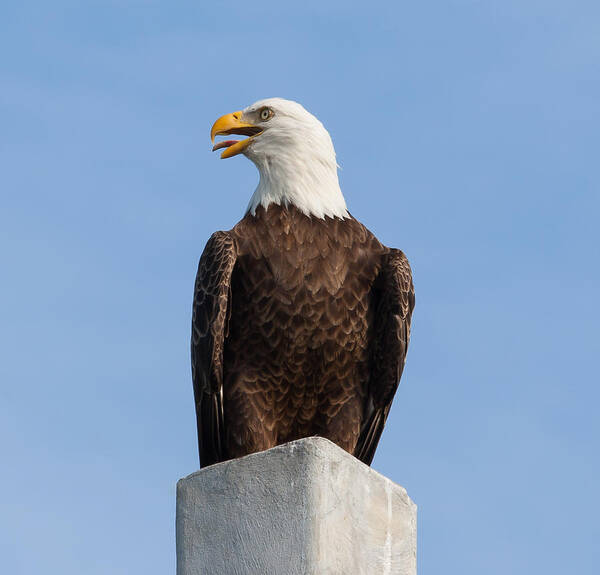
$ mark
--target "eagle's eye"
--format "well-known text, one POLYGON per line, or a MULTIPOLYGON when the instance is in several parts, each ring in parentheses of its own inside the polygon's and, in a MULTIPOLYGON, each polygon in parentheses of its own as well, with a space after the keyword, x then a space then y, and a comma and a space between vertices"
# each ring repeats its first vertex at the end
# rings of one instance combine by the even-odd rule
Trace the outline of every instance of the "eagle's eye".
POLYGON ((271 109, 267 108, 263 108, 260 113, 260 118, 263 122, 269 119, 273 116, 273 113, 271 109))

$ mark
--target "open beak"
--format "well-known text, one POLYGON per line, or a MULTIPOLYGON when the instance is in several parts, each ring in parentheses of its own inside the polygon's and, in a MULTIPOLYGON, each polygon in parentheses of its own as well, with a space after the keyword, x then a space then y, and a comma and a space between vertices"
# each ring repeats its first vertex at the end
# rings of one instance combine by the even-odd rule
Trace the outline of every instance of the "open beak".
POLYGON ((232 157, 241 153, 248 147, 254 137, 262 132, 262 128, 246 123, 241 120, 242 116, 242 110, 219 117, 213 125, 211 131, 211 142, 214 143, 214 140, 217 135, 228 135, 233 134, 250 136, 242 140, 225 140, 220 142, 213 146, 212 151, 225 148, 221 155, 222 159, 232 157))

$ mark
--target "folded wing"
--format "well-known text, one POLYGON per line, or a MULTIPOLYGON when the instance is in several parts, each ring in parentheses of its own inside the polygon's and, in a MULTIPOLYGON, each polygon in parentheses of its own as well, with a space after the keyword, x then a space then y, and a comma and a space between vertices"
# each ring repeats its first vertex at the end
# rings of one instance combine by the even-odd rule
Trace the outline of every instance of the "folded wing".
POLYGON ((231 293, 231 278, 237 255, 234 241, 228 232, 216 232, 209 239, 199 262, 195 284, 192 319, 191 353, 192 373, 196 411, 200 462, 202 467, 221 461, 223 457, 223 440, 224 426, 223 403, 223 348, 227 334, 231 293))
POLYGON ((356 449, 355 456, 367 464, 371 463, 403 371, 410 335, 410 323, 415 301, 411 270, 407 259, 401 250, 392 249, 384 257, 383 265, 373 288, 376 305, 373 334, 371 345, 371 376, 369 384, 369 396, 363 424, 356 449))

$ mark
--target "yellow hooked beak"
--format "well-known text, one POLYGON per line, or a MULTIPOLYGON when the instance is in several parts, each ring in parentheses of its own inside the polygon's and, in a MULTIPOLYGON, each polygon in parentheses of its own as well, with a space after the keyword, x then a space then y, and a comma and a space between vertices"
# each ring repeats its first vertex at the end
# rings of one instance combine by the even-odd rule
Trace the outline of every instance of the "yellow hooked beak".
POLYGON ((240 141, 236 140, 227 140, 220 142, 213 146, 213 151, 223 148, 226 148, 221 155, 222 160, 242 153, 252 141, 253 137, 261 133, 263 129, 248 123, 246 123, 241 120, 243 114, 242 110, 219 117, 213 125, 211 131, 211 142, 214 143, 214 140, 217 135, 227 135, 231 134, 246 135, 250 137, 240 141))

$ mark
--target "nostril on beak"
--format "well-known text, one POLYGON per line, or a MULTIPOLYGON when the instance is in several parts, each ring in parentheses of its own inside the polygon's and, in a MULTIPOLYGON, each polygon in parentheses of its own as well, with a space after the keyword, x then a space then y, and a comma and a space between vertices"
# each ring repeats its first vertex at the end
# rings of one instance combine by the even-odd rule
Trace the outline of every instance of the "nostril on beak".
POLYGON ((237 120, 241 119, 240 118, 239 114, 237 113, 233 113, 233 117, 237 120))

